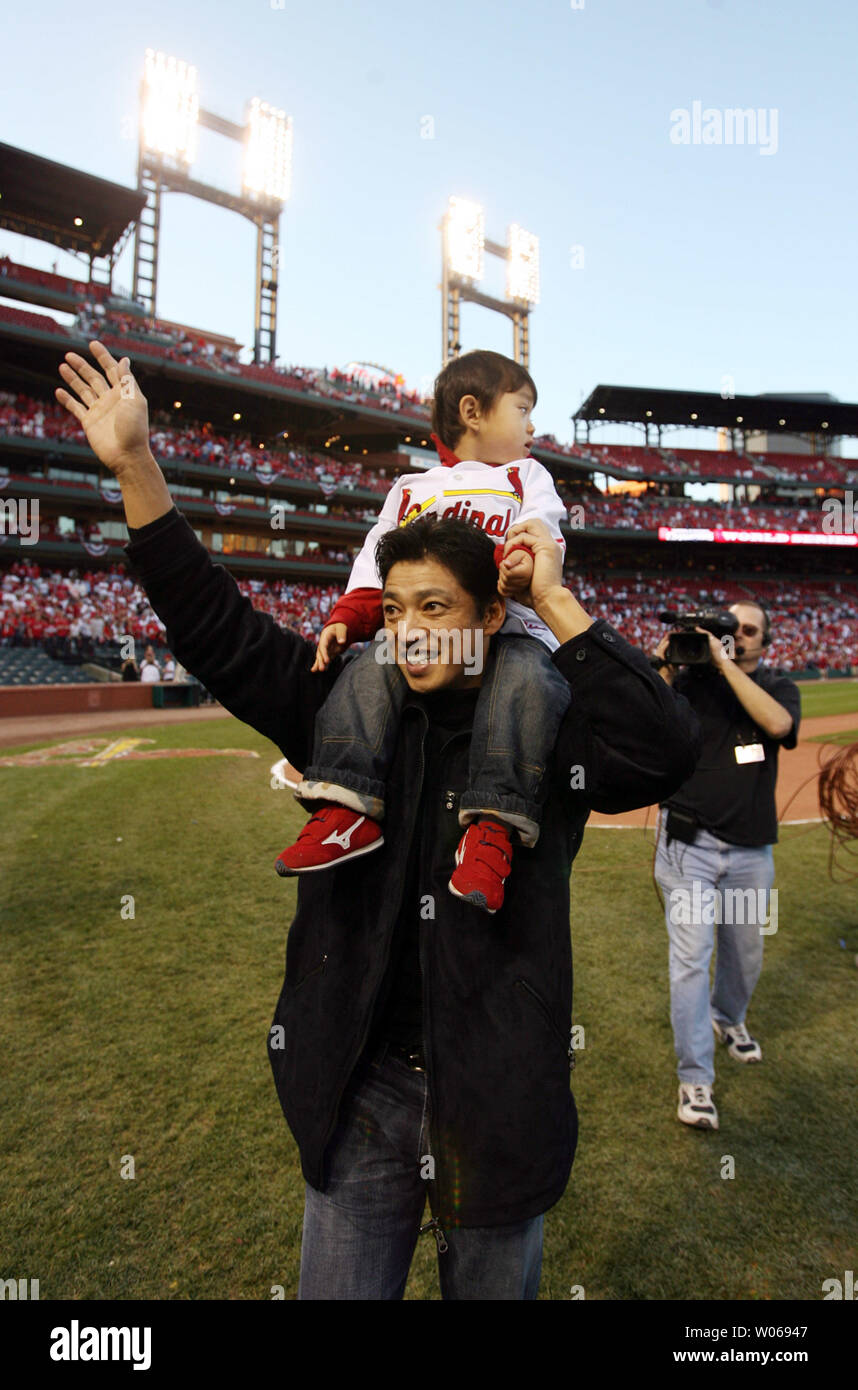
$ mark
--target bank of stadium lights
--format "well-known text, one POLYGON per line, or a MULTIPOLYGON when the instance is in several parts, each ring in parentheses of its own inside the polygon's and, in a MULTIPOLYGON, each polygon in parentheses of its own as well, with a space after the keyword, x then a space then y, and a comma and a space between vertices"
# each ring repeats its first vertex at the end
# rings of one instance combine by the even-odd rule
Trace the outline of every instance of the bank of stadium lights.
POLYGON ((150 48, 145 52, 142 110, 141 114, 143 141, 146 150, 180 161, 188 168, 195 161, 197 150, 199 111, 199 99, 197 89, 197 69, 176 58, 150 48))
POLYGON ((477 204, 469 200, 450 196, 446 224, 447 246, 447 262, 450 272, 476 283, 484 278, 485 228, 484 210, 477 204))
POLYGON ((506 246, 488 239, 485 233, 485 216, 482 206, 471 200, 451 195, 441 224, 442 240, 442 362, 444 366, 461 351, 460 306, 463 301, 474 302, 511 318, 513 323, 513 357, 526 368, 529 364, 529 313, 539 301, 539 239, 516 224, 509 226, 506 246), (484 261, 487 253, 502 259, 506 266, 506 299, 489 296, 477 287, 484 277, 484 261))
POLYGON ((507 296, 513 300, 522 300, 531 305, 539 304, 539 242, 536 236, 526 231, 517 224, 511 224, 508 233, 507 287, 507 296))
POLYGON ((279 245, 279 218, 290 192, 292 156, 292 122, 285 112, 256 97, 248 103, 245 124, 238 124, 202 107, 197 89, 197 69, 175 57, 150 48, 145 51, 144 74, 140 89, 140 122, 138 156, 138 191, 145 195, 145 203, 136 228, 132 295, 156 318, 162 194, 166 192, 181 192, 239 213, 253 223, 257 232, 253 362, 275 361, 280 250, 279 245), (241 193, 229 192, 191 177, 191 168, 197 157, 198 132, 201 126, 243 145, 244 155, 241 193))
POLYGON ((290 196, 291 182, 293 130, 291 117, 255 97, 249 105, 247 115, 245 156, 243 184, 245 193, 262 194, 269 200, 283 204, 290 196))

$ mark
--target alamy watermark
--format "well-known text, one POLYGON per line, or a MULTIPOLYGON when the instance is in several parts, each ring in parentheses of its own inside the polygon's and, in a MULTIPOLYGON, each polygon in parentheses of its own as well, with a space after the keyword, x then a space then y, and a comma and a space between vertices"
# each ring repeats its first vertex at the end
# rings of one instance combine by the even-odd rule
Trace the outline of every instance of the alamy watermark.
POLYGON ((670 112, 670 141, 678 145, 739 145, 758 146, 760 155, 774 155, 778 149, 778 108, 728 108, 703 108, 701 100, 694 100, 690 108, 676 108, 670 112))
POLYGON ((826 498, 822 504, 823 519, 822 524, 822 532, 829 535, 852 535, 856 534, 854 496, 851 489, 845 493, 843 500, 835 498, 826 498))
POLYGON ((80 1320, 72 1319, 69 1326, 60 1325, 53 1328, 51 1334, 50 1358, 54 1361, 121 1361, 133 1363, 133 1370, 148 1370, 151 1365, 151 1327, 123 1326, 98 1327, 80 1324, 80 1320))
POLYGON ((858 1294, 853 1270, 845 1270, 843 1280, 836 1278, 827 1279, 821 1284, 824 1295, 823 1301, 834 1300, 858 1301, 858 1294))
POLYGON ((374 656, 378 664, 449 665, 462 666, 468 675, 480 675, 484 668, 484 634, 481 628, 450 629, 442 628, 410 632, 405 621, 398 621, 395 632, 389 628, 376 637, 374 656))
POLYGON ((673 926, 731 925, 757 926, 761 935, 776 934, 778 927, 778 889, 748 888, 718 889, 694 879, 690 890, 683 887, 672 889, 669 895, 669 915, 673 926))
POLYGON ((39 538, 39 499, 25 499, 7 498, 0 500, 0 532, 12 535, 18 535, 22 546, 35 544, 39 538))
POLYGON ((15 1300, 38 1300, 40 1283, 39 1278, 5 1278, 0 1278, 0 1301, 15 1300))

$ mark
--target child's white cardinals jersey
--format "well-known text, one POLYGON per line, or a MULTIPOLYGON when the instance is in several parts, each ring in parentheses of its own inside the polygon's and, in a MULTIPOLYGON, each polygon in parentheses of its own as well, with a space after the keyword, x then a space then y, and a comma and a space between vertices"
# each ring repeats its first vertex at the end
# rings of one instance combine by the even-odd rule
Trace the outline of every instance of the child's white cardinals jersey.
MULTIPOLYGON (((559 525, 568 515, 547 469, 534 459, 524 458, 506 465, 493 465, 472 461, 459 462, 452 466, 440 465, 426 471, 400 475, 390 490, 379 515, 353 565, 346 594, 355 589, 381 588, 381 580, 375 564, 375 548, 383 533, 432 512, 440 518, 458 518, 479 526, 498 543, 502 543, 512 523, 538 517, 549 527, 565 558, 565 544, 559 525)), ((560 645, 548 627, 529 609, 514 600, 507 599, 507 618, 502 632, 523 631, 540 639, 552 652, 560 645)))

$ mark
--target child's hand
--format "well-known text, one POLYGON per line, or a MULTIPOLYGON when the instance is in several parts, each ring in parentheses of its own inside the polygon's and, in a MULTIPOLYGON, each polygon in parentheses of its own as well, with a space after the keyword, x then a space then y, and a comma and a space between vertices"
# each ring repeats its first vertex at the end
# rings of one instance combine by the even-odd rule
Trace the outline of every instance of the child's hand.
POLYGON ((512 597, 525 592, 529 589, 534 567, 534 557, 523 549, 515 549, 501 561, 499 568, 499 577, 498 590, 502 597, 512 597))
POLYGON ((348 645, 347 636, 347 626, 343 623, 335 623, 325 627, 321 634, 317 648, 316 657, 310 671, 324 671, 332 659, 346 649, 348 645))

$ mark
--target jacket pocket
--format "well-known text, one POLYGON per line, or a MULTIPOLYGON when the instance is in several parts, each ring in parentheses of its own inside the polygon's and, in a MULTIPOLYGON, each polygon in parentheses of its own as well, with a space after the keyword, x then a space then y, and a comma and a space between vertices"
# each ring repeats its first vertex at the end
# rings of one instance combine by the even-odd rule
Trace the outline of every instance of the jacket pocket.
POLYGON ((325 952, 315 966, 306 972, 295 983, 288 976, 285 982, 288 988, 293 992, 297 991, 310 979, 324 972, 328 956, 325 952))
POLYGON ((571 1034, 567 1037, 558 1029, 546 1001, 542 997, 525 979, 517 979, 516 985, 538 1010, 546 1023, 563 1047, 567 1057, 570 1071, 575 1068, 575 1057, 572 1045, 571 1034))

